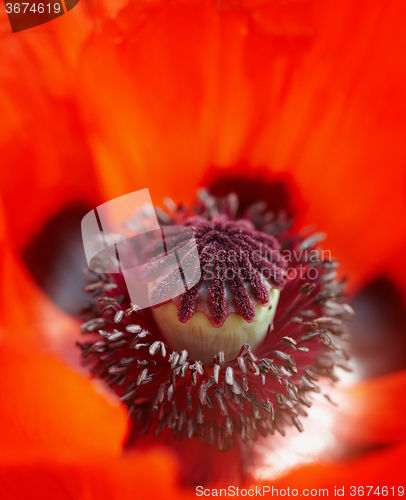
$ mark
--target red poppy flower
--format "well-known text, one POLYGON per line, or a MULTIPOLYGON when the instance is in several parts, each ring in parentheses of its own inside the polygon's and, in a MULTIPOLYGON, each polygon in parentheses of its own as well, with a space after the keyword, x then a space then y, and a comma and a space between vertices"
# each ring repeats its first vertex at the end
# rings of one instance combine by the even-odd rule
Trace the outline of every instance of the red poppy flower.
MULTIPOLYGON (((381 374, 405 366, 394 359, 392 345, 400 342, 402 303, 398 301, 393 320, 385 295, 392 301, 405 290, 402 257, 405 246, 405 155, 404 133, 406 68, 403 59, 406 37, 402 24, 405 7, 401 2, 323 3, 294 0, 286 2, 132 2, 84 4, 49 24, 51 34, 38 28, 26 33, 4 35, 0 55, 0 104, 3 118, 0 136, 2 159, 1 189, 4 215, 1 226, 1 398, 1 498, 135 498, 196 496, 178 486, 179 462, 171 446, 161 447, 159 438, 133 450, 122 451, 127 431, 125 411, 113 394, 78 367, 74 346, 80 323, 58 307, 75 310, 74 301, 66 306, 64 291, 75 298, 77 291, 70 284, 71 213, 79 220, 93 205, 148 186, 155 202, 170 194, 178 202, 192 202, 197 186, 210 186, 216 196, 239 190, 245 203, 266 197, 271 207, 285 210, 295 218, 296 229, 313 222, 330 235, 326 243, 350 277, 349 290, 354 293, 376 280, 359 295, 361 318, 355 328, 356 361, 367 373, 366 359, 378 359, 368 347, 372 342, 389 362, 368 373, 381 374), (373 319, 376 334, 368 337, 375 308, 385 318, 382 327, 373 319), (30 270, 48 293, 48 297, 30 275, 30 270)), ((351 486, 400 487, 405 435, 400 394, 405 383, 403 370, 363 382, 336 395, 342 405, 331 413, 325 435, 317 428, 310 436, 334 436, 323 463, 305 465, 294 440, 275 440, 252 456, 251 483, 272 481, 273 487, 302 489, 345 487, 348 496, 351 486), (290 474, 278 479, 277 459, 290 474)), ((235 450, 205 454, 217 466, 223 463, 237 483, 240 472, 235 450)), ((4 11, 0 22, 6 31, 4 11)), ((81 261, 73 249, 74 261, 81 261)))

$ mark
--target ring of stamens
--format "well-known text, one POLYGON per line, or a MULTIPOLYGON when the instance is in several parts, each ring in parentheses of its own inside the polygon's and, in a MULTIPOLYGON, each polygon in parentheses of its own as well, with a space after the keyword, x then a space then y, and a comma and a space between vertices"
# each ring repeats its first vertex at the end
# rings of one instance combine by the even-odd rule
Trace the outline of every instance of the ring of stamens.
MULTIPOLYGON (((337 263, 309 257, 302 249, 311 250, 318 242, 318 234, 307 237, 286 236, 286 230, 275 223, 272 238, 279 240, 281 247, 297 250, 300 260, 291 264, 293 269, 301 269, 301 274, 288 274, 272 329, 254 354, 248 344, 244 345, 236 359, 226 363, 222 352, 217 353, 210 366, 204 366, 198 361, 190 361, 188 351, 170 352, 148 309, 140 311, 130 303, 123 282, 112 276, 100 275, 84 288, 94 296, 102 295, 89 313, 90 317, 82 326, 83 333, 94 338, 89 342, 80 344, 83 356, 91 365, 93 373, 110 385, 126 404, 132 418, 134 435, 143 435, 150 431, 157 435, 169 429, 177 439, 198 437, 201 441, 225 451, 239 440, 250 445, 260 436, 272 435, 275 430, 284 435, 286 426, 293 425, 301 432, 303 428, 300 418, 307 415, 306 410, 312 403, 309 394, 319 392, 318 378, 337 379, 333 369, 338 366, 347 370, 349 356, 343 344, 349 333, 342 321, 353 314, 351 308, 343 300, 343 282, 336 279, 337 263)), ((266 220, 269 228, 269 216, 260 210, 251 214, 251 222, 258 232, 263 228, 262 220, 266 220)), ((210 209, 215 205, 211 199, 210 203, 200 203, 201 215, 210 218, 210 209)), ((170 217, 170 222, 179 221, 180 215, 176 211, 170 217)), ((213 311, 213 317, 220 320, 223 314, 213 311)), ((190 313, 189 305, 180 314, 190 313)))

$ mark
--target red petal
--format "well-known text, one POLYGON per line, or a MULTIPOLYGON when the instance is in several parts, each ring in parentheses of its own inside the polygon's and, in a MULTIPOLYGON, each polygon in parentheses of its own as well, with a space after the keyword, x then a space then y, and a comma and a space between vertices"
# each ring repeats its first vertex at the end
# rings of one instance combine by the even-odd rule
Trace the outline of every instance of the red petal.
POLYGON ((4 220, 0 205, 0 325, 3 333, 0 339, 0 345, 6 345, 25 350, 39 350, 44 349, 51 350, 75 361, 78 357, 77 350, 74 345, 76 339, 79 335, 78 323, 72 318, 63 312, 47 297, 33 280, 21 260, 10 247, 10 236, 6 231, 4 220))
POLYGON ((406 370, 404 370, 358 383, 352 388, 345 391, 342 407, 338 409, 341 416, 337 431, 338 436, 354 445, 381 445, 406 440, 406 423, 404 416, 406 409, 406 402, 403 395, 406 384, 406 370))
POLYGON ((109 500, 113 499, 128 500, 140 499, 145 500, 155 500, 159 498, 180 500, 192 497, 175 485, 175 465, 173 457, 167 453, 159 451, 136 456, 113 460, 96 460, 92 462, 84 462, 80 460, 73 464, 67 465, 58 465, 51 463, 13 466, 0 468, 0 495, 3 500, 24 500, 28 498, 37 500, 58 500, 65 498, 80 500, 109 500))
MULTIPOLYGON (((344 487, 345 498, 351 498, 354 491, 350 487, 355 485, 358 494, 358 487, 364 487, 364 495, 360 492, 359 496, 367 496, 368 484, 373 486, 372 492, 379 486, 379 496, 387 496, 380 493, 383 486, 388 487, 388 496, 398 497, 398 487, 404 485, 404 471, 402 466, 406 451, 406 444, 401 444, 365 454, 348 461, 336 464, 310 465, 301 468, 272 483, 275 488, 295 488, 299 490, 308 489, 328 488, 330 497, 334 496, 335 487, 340 488, 344 487), (395 489, 396 494, 392 496, 392 485, 395 489)), ((315 496, 322 496, 321 492, 316 492, 315 496)), ((370 497, 378 496, 370 493, 370 497)))
MULTIPOLYGON (((59 25, 59 20, 52 21, 49 28, 39 27, 26 33, 8 34, 7 22, 3 17, 4 28, 2 32, 3 42, 0 48, 0 111, 2 118, 0 125, 0 153, 2 161, 2 172, 0 181, 5 213, 9 223, 8 229, 14 246, 20 247, 32 237, 49 215, 67 203, 82 200, 95 203, 97 186, 93 164, 86 137, 73 96, 72 73, 71 62, 83 40, 84 30, 83 21, 79 24, 75 9, 69 16, 69 31, 63 44, 58 43, 59 32, 50 29, 59 25), (44 35, 44 28, 52 31, 44 35)), ((2 16, 6 14, 3 8, 2 16)))
MULTIPOLYGON (((18 463, 36 460, 70 461, 105 456, 116 456, 120 454, 123 441, 126 431, 126 418, 124 410, 116 401, 108 401, 91 381, 65 367, 57 361, 46 355, 24 353, 20 351, 2 348, 0 368, 0 463, 18 463)), ((8 335, 17 335, 18 331, 11 331, 8 335)))

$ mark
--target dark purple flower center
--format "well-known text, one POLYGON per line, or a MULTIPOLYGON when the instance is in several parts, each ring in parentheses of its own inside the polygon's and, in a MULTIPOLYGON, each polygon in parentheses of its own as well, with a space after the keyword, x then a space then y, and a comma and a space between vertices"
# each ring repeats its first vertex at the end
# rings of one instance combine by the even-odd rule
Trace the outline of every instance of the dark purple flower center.
POLYGON ((247 220, 232 221, 223 215, 209 220, 199 217, 188 219, 184 224, 193 230, 201 262, 201 278, 197 285, 183 294, 177 301, 179 305, 178 315, 180 322, 185 322, 197 311, 204 311, 214 326, 222 325, 230 312, 236 312, 248 322, 252 322, 255 316, 255 304, 266 306, 269 302, 269 292, 271 288, 282 288, 284 283, 283 270, 285 264, 281 259, 279 242, 272 236, 255 230, 254 225, 247 220))

